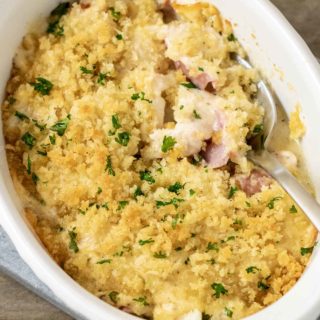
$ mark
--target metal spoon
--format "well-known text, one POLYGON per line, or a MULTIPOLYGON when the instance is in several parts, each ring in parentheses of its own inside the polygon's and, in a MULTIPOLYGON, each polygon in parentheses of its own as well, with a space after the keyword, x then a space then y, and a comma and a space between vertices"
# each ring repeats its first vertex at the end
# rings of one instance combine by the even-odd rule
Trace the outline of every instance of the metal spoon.
MULTIPOLYGON (((272 94, 264 81, 260 80, 257 85, 258 89, 258 93, 257 98, 259 102, 265 109, 264 128, 264 135, 266 139, 264 143, 264 148, 257 150, 253 150, 248 153, 248 158, 256 164, 268 172, 286 191, 294 200, 308 217, 318 231, 320 231, 320 206, 314 198, 298 181, 269 151, 270 142, 273 136, 274 129, 277 124, 277 111, 275 102, 272 94)), ((249 62, 238 55, 234 55, 234 59, 241 65, 247 69, 254 68, 249 62)))

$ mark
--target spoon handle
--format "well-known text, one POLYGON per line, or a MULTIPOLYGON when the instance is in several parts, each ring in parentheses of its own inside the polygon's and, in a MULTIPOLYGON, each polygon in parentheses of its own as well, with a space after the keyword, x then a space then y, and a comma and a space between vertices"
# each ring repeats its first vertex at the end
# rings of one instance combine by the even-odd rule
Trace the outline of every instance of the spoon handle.
POLYGON ((267 171, 287 192, 294 200, 304 212, 308 217, 318 231, 320 231, 320 206, 313 196, 308 192, 288 170, 268 151, 264 151, 259 154, 253 153, 253 152, 249 154, 249 158, 257 165, 261 167, 267 171))

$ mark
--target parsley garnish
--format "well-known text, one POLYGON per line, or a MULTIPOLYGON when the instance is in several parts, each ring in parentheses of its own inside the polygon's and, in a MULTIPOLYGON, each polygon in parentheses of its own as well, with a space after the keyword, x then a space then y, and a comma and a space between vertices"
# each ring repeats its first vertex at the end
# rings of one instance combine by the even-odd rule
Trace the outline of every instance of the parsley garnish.
POLYGON ((143 180, 149 182, 147 183, 151 184, 155 183, 155 179, 152 176, 150 171, 146 170, 144 171, 140 171, 140 178, 143 182, 143 180))
POLYGON ((87 69, 86 67, 82 66, 80 66, 80 69, 83 74, 93 74, 93 70, 87 69))
POLYGON ((68 232, 70 240, 69 245, 69 249, 73 250, 76 254, 79 250, 79 247, 78 249, 76 238, 77 238, 77 234, 78 233, 74 232, 75 228, 73 230, 69 231, 68 232))
POLYGON ((183 218, 185 217, 183 216, 180 217, 180 214, 176 214, 173 218, 172 221, 171 226, 172 224, 172 228, 175 229, 179 221, 180 218, 180 223, 181 223, 183 218))
POLYGON ((21 138, 21 140, 30 148, 28 149, 32 149, 36 142, 36 140, 34 136, 33 136, 28 132, 26 132, 21 138))
POLYGON ((190 189, 189 192, 190 196, 193 196, 196 192, 192 189, 190 189))
POLYGON ((119 211, 125 208, 129 203, 129 201, 123 200, 118 202, 118 206, 117 211, 119 211))
POLYGON ((100 187, 98 187, 97 192, 97 194, 101 194, 102 192, 102 188, 100 187))
POLYGON ((246 267, 246 271, 248 274, 251 273, 255 274, 257 272, 261 270, 255 266, 251 266, 247 268, 246 267))
POLYGON ((293 214, 298 212, 296 207, 294 206, 296 205, 292 205, 292 206, 289 211, 291 211, 289 212, 293 214))
POLYGON ((229 189, 228 199, 231 199, 235 194, 238 190, 239 189, 235 186, 236 187, 231 186, 230 191, 229 189))
POLYGON ((275 201, 279 201, 278 200, 282 199, 282 197, 276 197, 272 199, 271 199, 267 205, 268 208, 270 209, 274 209, 274 205, 275 201))
POLYGON ((264 282, 263 281, 259 281, 257 287, 261 290, 266 290, 270 288, 271 287, 264 282))
POLYGON ((111 157, 109 154, 107 157, 105 169, 105 173, 107 171, 109 175, 115 176, 115 172, 112 167, 112 162, 111 157))
POLYGON ((197 85, 196 87, 192 82, 187 82, 185 83, 181 83, 181 85, 187 88, 192 89, 197 89, 197 85))
POLYGON ((156 201, 156 207, 159 208, 163 206, 174 205, 174 206, 177 210, 179 203, 184 201, 184 199, 175 198, 171 199, 172 200, 166 202, 162 201, 156 201))
POLYGON ((49 95, 51 90, 52 90, 53 86, 53 85, 50 81, 45 79, 46 78, 38 77, 37 77, 35 82, 30 83, 30 85, 34 87, 34 90, 39 92, 41 95, 46 96, 44 95, 49 95))
POLYGON ((27 172, 29 176, 31 173, 31 160, 29 155, 28 154, 27 163, 27 172))
POLYGON ((47 33, 55 35, 56 37, 60 37, 64 35, 64 27, 61 25, 59 25, 60 19, 52 22, 51 22, 48 24, 47 33))
POLYGON ((227 317, 232 318, 233 314, 233 311, 230 309, 226 307, 224 309, 227 316, 227 317))
POLYGON ((144 295, 143 297, 135 298, 132 300, 140 303, 144 306, 148 306, 150 304, 145 300, 147 299, 144 295))
POLYGON ((198 67, 198 70, 204 72, 204 68, 200 67, 198 67))
POLYGON ((104 259, 97 261, 96 264, 105 264, 108 263, 109 264, 113 261, 110 259, 104 259))
POLYGON ((258 134, 263 132, 264 130, 264 125, 262 124, 258 124, 254 127, 253 132, 254 134, 258 134))
POLYGON ((219 250, 218 245, 217 243, 213 243, 209 242, 206 249, 206 252, 213 250, 218 252, 219 250))
POLYGON ((140 99, 141 101, 145 101, 151 104, 152 102, 153 101, 145 98, 145 93, 143 92, 139 92, 141 93, 134 93, 131 97, 132 100, 135 101, 139 100, 140 99))
POLYGON ((118 133, 118 135, 115 139, 116 142, 123 146, 127 146, 130 140, 130 135, 131 137, 130 133, 126 132, 120 132, 122 133, 118 133))
POLYGON ((38 149, 37 153, 42 156, 47 156, 47 151, 43 150, 45 151, 39 150, 38 149))
POLYGON ((109 296, 110 300, 115 303, 118 301, 118 297, 119 293, 115 291, 111 291, 108 296, 109 296))
POLYGON ((193 115, 195 119, 202 119, 199 113, 198 114, 196 110, 193 110, 193 115))
POLYGON ((105 80, 107 77, 107 73, 101 73, 101 71, 98 75, 97 83, 101 85, 105 85, 105 80))
POLYGON ((137 199, 138 196, 144 196, 144 194, 140 187, 138 185, 136 189, 134 192, 134 194, 133 194, 135 199, 137 199))
POLYGON ((32 121, 37 128, 41 131, 44 131, 46 128, 46 124, 41 124, 36 120, 32 119, 32 121))
POLYGON ((121 124, 119 120, 119 118, 117 114, 113 115, 112 116, 112 124, 114 129, 116 130, 120 128, 121 128, 121 124))
POLYGON ((25 120, 29 120, 29 117, 22 113, 18 111, 16 111, 15 114, 15 116, 21 120, 21 121, 25 120))
POLYGON ((56 16, 61 17, 67 13, 70 6, 70 3, 68 2, 62 2, 64 3, 60 3, 50 14, 52 16, 56 16))
POLYGON ((212 317, 213 316, 205 313, 202 313, 202 317, 201 320, 211 320, 212 317))
POLYGON ((55 145, 56 141, 56 136, 54 134, 51 136, 49 136, 50 143, 53 145, 55 145))
POLYGON ((200 164, 203 159, 201 155, 197 154, 196 155, 195 154, 191 160, 191 164, 196 166, 200 165, 200 164))
POLYGON ((222 285, 224 284, 218 283, 213 283, 211 286, 211 288, 216 292, 212 295, 216 297, 216 298, 220 298, 221 295, 226 295, 228 294, 228 290, 222 285))
POLYGON ((116 37, 117 40, 123 40, 123 36, 121 34, 117 34, 116 37))
POLYGON ((231 41, 236 41, 237 39, 233 33, 232 33, 227 37, 228 41, 233 42, 231 41))
POLYGON ((101 207, 107 209, 105 210, 109 210, 108 204, 106 201, 101 207))
POLYGON ((305 248, 302 247, 300 248, 300 252, 302 256, 304 256, 308 254, 311 254, 313 252, 314 248, 314 246, 305 248))
POLYGON ((57 132, 57 133, 59 136, 63 136, 68 126, 69 122, 71 118, 71 117, 70 113, 66 118, 59 121, 49 129, 52 131, 57 132))
POLYGON ((167 257, 166 253, 164 253, 161 251, 154 253, 153 257, 157 258, 158 259, 163 259, 167 258, 167 257))
POLYGON ((109 8, 109 12, 110 11, 114 21, 117 22, 118 22, 121 17, 121 13, 118 11, 116 11, 114 7, 110 7, 112 8, 109 8))
POLYGON ((168 189, 169 192, 172 192, 178 195, 180 190, 184 188, 184 185, 180 184, 182 183, 177 182, 175 183, 174 184, 169 186, 168 189))
POLYGON ((173 149, 175 144, 176 144, 176 142, 175 138, 174 138, 170 136, 164 136, 162 145, 161 150, 161 151, 165 153, 173 149))
POLYGON ((14 96, 9 96, 7 99, 8 104, 11 105, 12 105, 17 101, 16 98, 12 97, 14 96))
POLYGON ((156 242, 151 238, 150 238, 146 240, 142 240, 142 239, 138 241, 139 245, 143 246, 143 245, 152 243, 156 242))

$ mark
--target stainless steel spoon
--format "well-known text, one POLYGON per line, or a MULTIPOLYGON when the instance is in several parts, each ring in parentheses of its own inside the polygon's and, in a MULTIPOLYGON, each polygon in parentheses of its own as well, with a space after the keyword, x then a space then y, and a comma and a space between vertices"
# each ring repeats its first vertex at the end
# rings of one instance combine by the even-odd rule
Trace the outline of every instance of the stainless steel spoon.
MULTIPOLYGON (((273 137, 274 128, 277 126, 277 111, 275 102, 272 94, 264 81, 260 80, 257 85, 258 89, 258 94, 257 98, 259 102, 265 109, 264 128, 264 135, 265 137, 264 148, 260 150, 253 150, 248 153, 248 158, 256 164, 268 172, 281 185, 300 207, 308 217, 318 231, 320 231, 320 206, 314 198, 298 181, 276 158, 276 157, 269 152, 270 142, 273 137)), ((253 68, 249 62, 238 55, 235 55, 234 58, 238 63, 247 69, 253 68)))

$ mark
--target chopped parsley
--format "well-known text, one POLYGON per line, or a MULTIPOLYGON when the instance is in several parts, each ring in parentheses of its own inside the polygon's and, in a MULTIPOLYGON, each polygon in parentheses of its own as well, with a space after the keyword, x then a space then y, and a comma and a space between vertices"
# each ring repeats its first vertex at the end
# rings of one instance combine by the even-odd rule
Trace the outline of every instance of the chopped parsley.
POLYGON ((290 211, 290 213, 294 214, 298 212, 296 207, 294 206, 296 205, 292 205, 289 211, 290 211))
POLYGON ((263 132, 264 130, 264 125, 262 124, 258 124, 254 127, 253 132, 255 134, 259 134, 263 132))
POLYGON ((222 285, 224 284, 218 283, 213 283, 211 286, 211 288, 216 292, 212 295, 216 297, 216 298, 220 298, 221 295, 226 295, 228 294, 228 290, 222 285))
POLYGON ((179 203, 184 201, 184 199, 174 198, 169 201, 156 201, 156 207, 159 208, 165 206, 172 205, 177 209, 179 205, 179 203))
POLYGON ((174 138, 170 136, 164 136, 162 144, 161 151, 165 153, 173 149, 176 143, 176 142, 175 138, 174 138))
POLYGON ((141 93, 136 93, 132 94, 131 99, 134 101, 136 101, 140 99, 141 101, 145 101, 151 104, 152 102, 153 101, 145 98, 145 93, 143 92, 139 92, 141 93))
POLYGON ((127 146, 130 140, 130 135, 131 137, 130 133, 126 132, 120 132, 122 133, 118 133, 118 135, 115 139, 116 142, 123 146, 127 146))
POLYGON ((68 2, 63 2, 59 4, 50 14, 50 16, 56 16, 61 17, 67 13, 70 6, 70 3, 68 2))
POLYGON ((306 247, 308 248, 301 247, 300 250, 301 255, 304 256, 308 254, 311 254, 313 252, 314 248, 314 246, 310 247, 306 247))
POLYGON ((47 125, 45 124, 41 124, 36 120, 32 119, 32 121, 37 128, 41 131, 44 131, 45 130, 47 125))
POLYGON ((80 66, 80 69, 83 74, 93 74, 93 70, 87 69, 86 67, 82 66, 80 66))
POLYGON ((260 269, 255 266, 251 266, 247 268, 246 267, 246 271, 248 274, 251 273, 255 274, 255 273, 260 271, 260 269))
POLYGON ((172 222, 171 224, 173 229, 175 229, 179 221, 181 224, 183 219, 184 219, 184 215, 180 216, 180 214, 177 214, 173 217, 172 222), (180 222, 179 220, 180 218, 180 222))
POLYGON ((118 301, 118 297, 119 293, 115 291, 111 291, 108 295, 111 301, 115 303, 118 301))
POLYGON ((121 128, 121 124, 119 118, 117 114, 113 114, 115 115, 112 115, 112 124, 114 129, 116 130, 120 128, 121 128))
POLYGON ((125 208, 129 203, 129 201, 123 200, 118 202, 118 206, 117 211, 119 211, 125 208))
POLYGON ((98 75, 97 83, 101 85, 105 85, 105 81, 107 77, 107 73, 101 73, 101 71, 98 75))
POLYGON ((98 187, 97 192, 97 194, 101 194, 102 192, 102 188, 100 187, 98 187))
POLYGON ((16 111, 15 114, 15 116, 21 120, 21 121, 25 120, 29 120, 29 117, 25 115, 25 114, 18 111, 16 111))
POLYGON ((142 246, 146 244, 154 243, 155 242, 152 238, 148 238, 150 239, 142 240, 142 239, 138 241, 139 245, 142 246))
POLYGON ((101 207, 107 209, 105 210, 109 210, 108 203, 106 202, 102 205, 101 206, 101 207))
POLYGON ((49 95, 51 90, 52 90, 53 86, 53 85, 50 81, 46 79, 41 77, 37 77, 35 82, 30 83, 30 85, 34 87, 34 90, 38 92, 42 95, 45 96, 45 95, 49 95))
POLYGON ((137 190, 135 190, 133 195, 135 200, 136 199, 137 199, 138 196, 144 196, 144 194, 140 187, 138 185, 136 189, 137 190))
POLYGON ((121 13, 118 11, 116 11, 114 7, 110 7, 112 8, 109 8, 109 10, 112 16, 114 21, 117 22, 118 22, 121 17, 121 13))
POLYGON ((198 70, 204 72, 204 68, 200 67, 198 67, 198 70))
POLYGON ((64 35, 64 28, 63 26, 59 24, 60 20, 56 20, 56 21, 51 22, 48 24, 47 33, 52 34, 57 37, 60 37, 64 35))
POLYGON ((199 113, 194 109, 193 111, 193 115, 195 119, 202 119, 199 113))
POLYGON ((97 261, 96 264, 105 264, 108 263, 109 264, 113 261, 110 259, 104 259, 97 261))
POLYGON ((30 148, 28 149, 32 149, 36 142, 36 138, 33 136, 28 132, 26 132, 21 138, 21 140, 30 148))
POLYGON ((144 306, 148 306, 150 304, 147 302, 147 298, 144 296, 142 297, 135 298, 132 300, 140 303, 144 306))
POLYGON ((167 257, 166 253, 165 253, 161 251, 154 253, 153 257, 157 258, 158 259, 163 259, 167 258, 167 257))
POLYGON ((211 251, 213 250, 218 252, 219 250, 218 245, 217 243, 213 243, 209 242, 206 249, 206 252, 211 251))
POLYGON ((27 163, 27 171, 28 175, 31 175, 31 160, 29 155, 28 154, 27 163))
POLYGON ((261 290, 267 290, 271 287, 269 285, 262 281, 259 281, 257 287, 261 290))
POLYGON ((225 314, 228 316, 226 317, 232 318, 233 314, 233 311, 230 309, 226 307, 224 308, 225 314))
POLYGON ((227 38, 228 41, 233 42, 237 40, 237 39, 233 33, 231 33, 227 38))
POLYGON ((181 85, 189 89, 197 89, 197 85, 196 87, 192 82, 188 82, 184 83, 181 83, 181 85))
POLYGON ((239 189, 235 186, 233 187, 232 185, 229 191, 228 198, 229 199, 231 199, 235 194, 238 190, 239 189))
POLYGON ((154 184, 155 183, 155 179, 152 176, 150 171, 146 170, 144 171, 140 171, 140 178, 142 181, 146 181, 150 184, 154 184))
POLYGON ((56 133, 60 136, 63 136, 68 126, 69 122, 71 118, 71 117, 70 113, 66 118, 59 121, 50 128, 51 131, 58 132, 56 133))
POLYGON ((201 164, 199 163, 201 163, 203 159, 201 155, 197 154, 193 156, 191 160, 191 164, 197 166, 201 164))
POLYGON ((56 141, 56 137, 53 133, 53 135, 49 136, 50 143, 53 145, 55 145, 56 141))
POLYGON ((38 154, 42 156, 47 156, 47 151, 45 150, 38 150, 37 153, 38 154))
POLYGON ((12 105, 17 101, 16 98, 12 97, 14 96, 9 96, 7 99, 8 104, 11 105, 12 105))
POLYGON ((251 204, 247 201, 245 202, 247 207, 251 207, 251 204))
POLYGON ((117 40, 123 40, 123 36, 121 34, 117 34, 116 37, 117 40))
POLYGON ((169 192, 172 192, 178 195, 180 190, 184 188, 184 185, 180 184, 182 183, 177 182, 175 183, 174 184, 169 186, 168 189, 169 192))
POLYGON ((108 155, 106 161, 105 172, 108 172, 109 175, 115 176, 115 172, 112 167, 112 162, 111 157, 112 156, 108 155))
POLYGON ((69 249, 73 250, 76 254, 79 250, 77 243, 77 234, 74 230, 76 229, 74 228, 73 230, 69 231, 68 230, 68 234, 70 239, 69 245, 69 249))
POLYGON ((283 198, 281 197, 276 197, 272 199, 271 199, 267 205, 268 208, 270 209, 274 209, 274 204, 275 202, 280 200, 281 199, 283 198))
POLYGON ((189 191, 189 195, 192 196, 196 193, 193 189, 190 189, 189 191))

